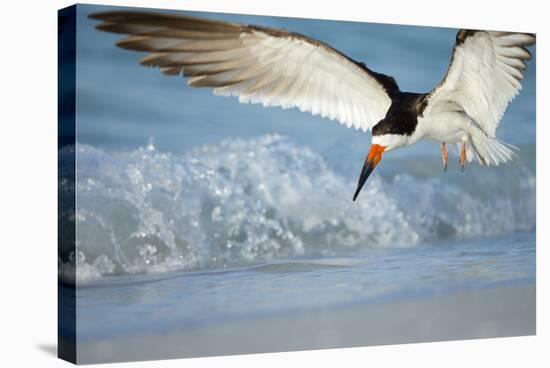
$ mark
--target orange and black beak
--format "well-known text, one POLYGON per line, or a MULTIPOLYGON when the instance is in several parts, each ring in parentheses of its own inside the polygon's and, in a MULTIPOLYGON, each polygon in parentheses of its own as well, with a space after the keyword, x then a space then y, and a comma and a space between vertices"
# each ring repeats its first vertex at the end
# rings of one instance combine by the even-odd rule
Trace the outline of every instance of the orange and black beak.
POLYGON ((369 176, 372 172, 381 159, 384 151, 386 148, 377 144, 373 144, 371 147, 369 152, 366 158, 361 172, 356 191, 353 197, 353 201, 355 201, 358 195, 365 183, 369 176))

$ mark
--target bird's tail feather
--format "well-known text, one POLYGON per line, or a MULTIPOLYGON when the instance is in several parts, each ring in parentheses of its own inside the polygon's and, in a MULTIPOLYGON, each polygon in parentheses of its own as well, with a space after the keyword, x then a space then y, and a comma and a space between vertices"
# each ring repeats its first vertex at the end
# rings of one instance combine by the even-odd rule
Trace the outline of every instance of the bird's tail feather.
POLYGON ((518 156, 514 151, 519 149, 514 146, 498 140, 498 139, 486 136, 480 132, 480 134, 471 135, 471 144, 474 155, 472 157, 476 156, 480 164, 488 166, 493 165, 497 166, 512 160, 518 156))

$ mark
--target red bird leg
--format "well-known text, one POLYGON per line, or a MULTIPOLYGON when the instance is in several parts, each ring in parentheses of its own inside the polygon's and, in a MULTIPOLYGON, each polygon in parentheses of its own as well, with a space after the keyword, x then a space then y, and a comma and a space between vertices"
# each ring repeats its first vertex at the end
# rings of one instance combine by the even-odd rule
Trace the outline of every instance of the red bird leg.
POLYGON ((448 153, 446 145, 446 143, 442 143, 441 146, 442 159, 443 165, 443 167, 444 173, 447 169, 448 163, 448 153))
POLYGON ((460 158, 459 160, 462 173, 464 170, 465 165, 467 157, 466 150, 466 144, 464 141, 461 146, 460 154, 460 158))

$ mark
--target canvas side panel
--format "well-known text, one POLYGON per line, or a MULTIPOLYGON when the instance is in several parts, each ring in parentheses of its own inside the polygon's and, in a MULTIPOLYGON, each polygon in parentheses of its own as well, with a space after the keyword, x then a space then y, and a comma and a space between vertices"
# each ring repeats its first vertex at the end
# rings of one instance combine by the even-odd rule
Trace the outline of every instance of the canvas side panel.
POLYGON ((58 269, 58 357, 62 359, 76 364, 76 323, 75 246, 76 227, 75 218, 76 199, 75 194, 76 164, 76 93, 76 6, 72 6, 58 11, 58 269))

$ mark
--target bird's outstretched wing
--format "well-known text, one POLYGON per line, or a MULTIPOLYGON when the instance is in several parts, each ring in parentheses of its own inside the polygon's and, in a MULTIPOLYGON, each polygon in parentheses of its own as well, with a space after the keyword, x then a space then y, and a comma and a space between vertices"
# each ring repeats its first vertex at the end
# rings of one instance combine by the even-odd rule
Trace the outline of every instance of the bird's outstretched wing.
POLYGON ((112 11, 92 14, 90 18, 103 21, 96 28, 105 31, 129 35, 117 42, 117 47, 150 53, 141 60, 142 65, 159 67, 164 74, 189 76, 188 85, 199 87, 214 87, 214 94, 238 96, 240 102, 261 103, 265 106, 297 107, 302 111, 337 120, 345 125, 366 131, 384 117, 391 103, 391 94, 399 90, 393 78, 370 70, 363 64, 355 61, 324 43, 302 35, 278 29, 203 19, 189 16, 123 11, 112 11))
POLYGON ((525 48, 535 43, 535 36, 531 34, 468 30, 460 30, 457 34, 450 65, 444 79, 426 96, 423 114, 439 113, 449 111, 463 111, 480 127, 487 136, 495 138, 495 132, 508 104, 518 93, 522 87, 521 83, 524 71, 527 67, 525 60, 531 59, 531 53, 525 48))

